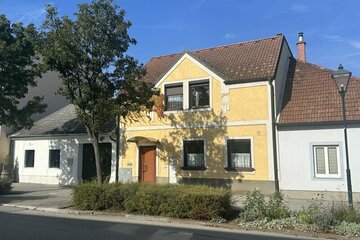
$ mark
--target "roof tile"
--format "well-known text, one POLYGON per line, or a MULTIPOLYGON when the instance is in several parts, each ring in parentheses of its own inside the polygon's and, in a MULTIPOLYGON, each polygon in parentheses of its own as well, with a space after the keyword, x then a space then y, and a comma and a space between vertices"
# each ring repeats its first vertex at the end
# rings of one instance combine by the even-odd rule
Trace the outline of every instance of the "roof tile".
MULTIPOLYGON (((283 100, 280 118, 280 123, 287 124, 302 123, 325 122, 342 121, 342 108, 341 99, 336 86, 331 77, 333 71, 313 64, 301 62, 294 59, 292 59, 290 63, 283 100)), ((351 77, 346 94, 346 114, 348 120, 360 120, 360 100, 359 96, 360 92, 360 78, 355 77, 351 77)))

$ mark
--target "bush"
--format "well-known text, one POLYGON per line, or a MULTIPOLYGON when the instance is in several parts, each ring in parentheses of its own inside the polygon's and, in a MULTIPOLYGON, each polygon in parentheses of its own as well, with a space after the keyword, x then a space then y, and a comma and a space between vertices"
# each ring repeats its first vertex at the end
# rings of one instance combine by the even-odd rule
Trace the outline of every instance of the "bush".
POLYGON ((360 223, 360 212, 353 207, 350 207, 346 204, 341 204, 339 205, 334 205, 330 210, 335 219, 339 222, 343 222, 344 221, 349 223, 353 222, 354 223, 360 223))
POLYGON ((335 227, 335 229, 336 233, 347 236, 358 237, 360 237, 360 224, 352 223, 342 222, 341 224, 335 227))
POLYGON ((106 186, 104 185, 99 185, 97 182, 93 181, 91 182, 85 183, 75 187, 73 191, 73 201, 75 208, 82 210, 102 210, 106 209, 107 204, 105 197, 105 192, 106 186))
POLYGON ((246 222, 258 220, 269 220, 276 219, 285 218, 290 216, 290 212, 283 200, 283 196, 279 193, 274 193, 267 202, 264 196, 259 190, 255 190, 247 195, 246 199, 244 203, 244 211, 240 213, 240 220, 246 222))
POLYGON ((8 179, 0 179, 0 194, 5 194, 10 192, 12 188, 11 184, 13 183, 8 179))
POLYGON ((203 186, 177 185, 172 185, 141 185, 133 199, 125 199, 125 210, 128 212, 151 215, 158 215, 170 217, 185 218, 204 220, 210 220, 217 217, 222 217, 226 218, 229 212, 231 205, 231 195, 229 191, 203 186))
POLYGON ((74 189, 73 196, 75 207, 82 210, 101 210, 124 211, 131 213, 166 216, 168 217, 187 218, 203 220, 209 220, 227 217, 231 207, 231 195, 230 191, 203 186, 185 185, 153 185, 147 184, 143 185, 134 183, 128 184, 109 184, 99 185, 95 182, 91 182, 80 185, 74 189))

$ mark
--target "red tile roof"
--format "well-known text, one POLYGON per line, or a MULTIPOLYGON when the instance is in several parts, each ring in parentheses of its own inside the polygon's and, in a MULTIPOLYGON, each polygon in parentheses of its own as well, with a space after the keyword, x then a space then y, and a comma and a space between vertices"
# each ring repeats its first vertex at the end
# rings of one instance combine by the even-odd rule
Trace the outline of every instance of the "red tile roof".
MULTIPOLYGON (((246 81, 253 81, 261 79, 273 78, 275 76, 277 64, 284 39, 283 35, 277 35, 277 36, 256 40, 228 45, 204 49, 199 50, 189 51, 189 54, 198 60, 224 78, 229 81, 245 82, 246 81)), ((173 65, 182 57, 184 53, 178 53, 169 55, 154 57, 145 65, 146 71, 146 79, 154 83, 160 80, 173 65)))
MULTIPOLYGON (((336 86, 331 77, 333 71, 325 68, 308 63, 301 62, 291 59, 283 100, 282 108, 280 116, 280 123, 287 124, 304 123, 325 122, 342 121, 342 108, 341 99, 336 86)), ((360 78, 352 77, 349 83, 346 95, 346 112, 348 120, 360 120, 360 78)))

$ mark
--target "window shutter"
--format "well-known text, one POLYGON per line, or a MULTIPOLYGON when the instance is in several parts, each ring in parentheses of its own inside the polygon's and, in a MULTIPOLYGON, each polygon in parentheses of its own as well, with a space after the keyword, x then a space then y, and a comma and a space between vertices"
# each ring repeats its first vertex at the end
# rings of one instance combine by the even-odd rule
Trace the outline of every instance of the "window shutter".
POLYGON ((329 170, 329 174, 338 174, 338 168, 337 155, 337 151, 336 147, 328 147, 328 158, 329 170))
POLYGON ((317 174, 326 174, 325 159, 325 153, 324 148, 315 148, 316 160, 317 174))

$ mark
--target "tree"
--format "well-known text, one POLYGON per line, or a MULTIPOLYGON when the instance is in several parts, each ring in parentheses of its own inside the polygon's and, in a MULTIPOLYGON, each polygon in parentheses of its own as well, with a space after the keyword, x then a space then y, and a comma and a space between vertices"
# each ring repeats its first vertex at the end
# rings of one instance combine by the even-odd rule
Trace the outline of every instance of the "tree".
POLYGON ((131 23, 125 19, 125 11, 118 6, 114 4, 112 0, 95 0, 88 4, 80 4, 73 20, 66 16, 59 17, 56 8, 50 5, 46 7, 47 16, 43 24, 43 49, 42 53, 45 62, 50 68, 59 72, 62 84, 58 92, 75 105, 78 119, 85 125, 94 149, 98 182, 102 184, 102 165, 100 161, 99 142, 99 135, 103 126, 108 120, 117 116, 125 117, 130 111, 140 111, 142 105, 149 109, 152 105, 150 100, 154 93, 153 86, 142 78, 143 69, 136 59, 126 54, 129 46, 136 43, 135 39, 131 38, 128 33, 131 23))
POLYGON ((34 25, 29 25, 25 28, 21 23, 11 24, 5 15, 0 15, 0 125, 6 125, 14 127, 18 129, 22 127, 31 127, 33 123, 31 115, 35 113, 40 113, 45 112, 46 104, 42 103, 43 98, 38 96, 34 97, 28 101, 23 100, 28 92, 29 86, 36 87, 35 77, 41 77, 41 65, 38 60, 35 49, 38 35, 34 25))

